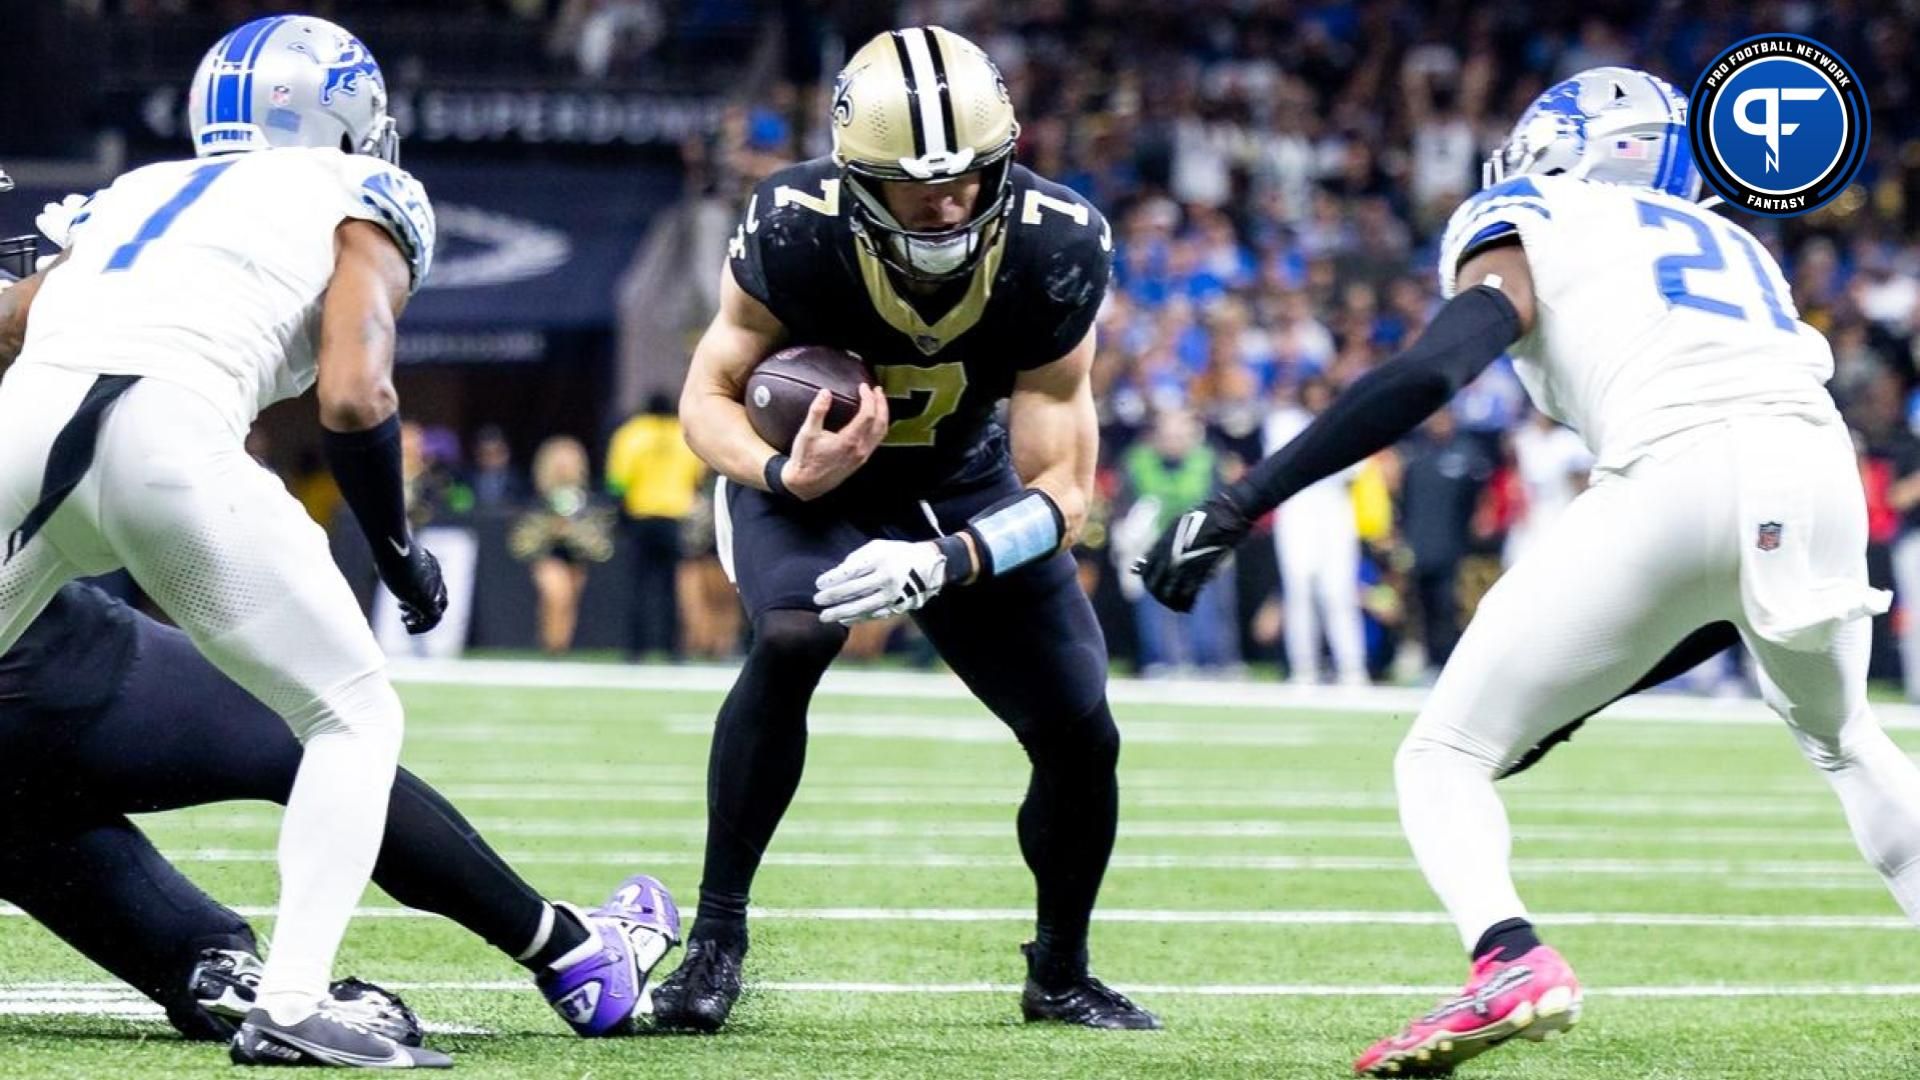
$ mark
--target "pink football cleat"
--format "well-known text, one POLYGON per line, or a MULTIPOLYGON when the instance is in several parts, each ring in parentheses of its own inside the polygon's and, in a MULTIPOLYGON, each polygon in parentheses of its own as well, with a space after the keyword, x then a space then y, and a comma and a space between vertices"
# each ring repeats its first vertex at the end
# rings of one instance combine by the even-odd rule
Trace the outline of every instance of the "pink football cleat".
POLYGON ((1463 994, 1440 1003, 1434 1010, 1412 1021, 1403 1032, 1374 1044, 1354 1064, 1355 1075, 1365 1077, 1432 1077, 1449 1075, 1456 1066, 1516 1036, 1535 1041, 1551 1038, 1571 1027, 1580 1015, 1582 996, 1579 984, 1568 963, 1552 948, 1541 944, 1515 960, 1499 960, 1493 952, 1475 961, 1463 994))

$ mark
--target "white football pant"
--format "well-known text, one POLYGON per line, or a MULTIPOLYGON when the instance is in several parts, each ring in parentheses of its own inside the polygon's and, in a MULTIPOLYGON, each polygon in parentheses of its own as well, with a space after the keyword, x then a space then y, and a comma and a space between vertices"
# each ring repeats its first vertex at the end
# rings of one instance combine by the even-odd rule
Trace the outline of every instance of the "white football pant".
POLYGON ((1761 666, 1763 694, 1837 793, 1858 846, 1910 917, 1920 919, 1920 771, 1879 728, 1865 699, 1870 627, 1865 616, 1886 602, 1866 587, 1866 512, 1851 440, 1840 426, 1779 417, 1736 420, 1674 438, 1625 471, 1598 478, 1487 594, 1399 751, 1394 765, 1403 826, 1421 868, 1470 948, 1492 924, 1527 915, 1509 875, 1510 830, 1493 778, 1547 736, 1628 690, 1686 635, 1710 621, 1733 621, 1761 666))
MULTIPOLYGON (((329 554, 325 535, 275 477, 251 459, 221 411, 194 391, 149 378, 134 385, 106 414, 91 470, 44 528, 0 570, 0 650, 9 649, 66 581, 123 567, 221 671, 283 717, 306 746, 279 839, 280 910, 259 1001, 284 1023, 309 1012, 326 995, 333 959, 377 857, 402 737, 402 710, 367 622, 329 554)), ((96 377, 37 365, 15 366, 0 387, 0 528, 12 530, 38 498, 49 445, 96 377)))
POLYGON ((1274 540, 1283 578, 1284 640, 1292 680, 1318 683, 1320 676, 1320 640, 1323 625, 1339 683, 1346 685, 1366 685, 1367 677, 1364 631, 1358 588, 1359 544, 1348 487, 1344 481, 1323 481, 1308 492, 1329 484, 1331 498, 1318 499, 1310 506, 1290 500, 1277 517, 1274 540))

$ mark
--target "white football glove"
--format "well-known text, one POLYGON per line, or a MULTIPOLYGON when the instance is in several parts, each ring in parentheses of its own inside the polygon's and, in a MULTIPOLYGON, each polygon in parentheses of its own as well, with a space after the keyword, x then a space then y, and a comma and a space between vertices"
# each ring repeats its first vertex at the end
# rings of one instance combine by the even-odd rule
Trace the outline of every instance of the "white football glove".
POLYGON ((821 620, 845 625, 902 614, 919 609, 940 592, 946 581, 946 557, 933 542, 872 540, 849 555, 839 566, 817 577, 814 601, 822 609, 821 620))
POLYGON ((60 203, 47 203, 35 220, 35 227, 55 246, 64 249, 70 245, 74 220, 90 200, 90 196, 74 193, 67 195, 60 203))

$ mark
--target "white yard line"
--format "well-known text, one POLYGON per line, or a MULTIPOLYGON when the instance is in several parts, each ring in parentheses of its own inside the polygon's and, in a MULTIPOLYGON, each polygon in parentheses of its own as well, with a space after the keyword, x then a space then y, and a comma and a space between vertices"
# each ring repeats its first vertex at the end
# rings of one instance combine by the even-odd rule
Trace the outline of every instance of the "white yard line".
MULTIPOLYGON (((1618 825, 1520 825, 1512 827, 1519 842, 1630 843, 1657 846, 1701 845, 1734 848, 1756 846, 1768 849, 1826 847, 1838 855, 1852 855, 1850 834, 1838 823, 1829 828, 1706 826, 1624 834, 1618 825)), ((1356 839, 1401 842, 1405 833, 1396 821, 1297 820, 1147 821, 1126 823, 1121 839, 1222 840, 1356 839)), ((532 837, 594 842, 651 838, 699 841, 707 831, 705 818, 658 818, 634 820, 584 821, 576 817, 479 817, 469 819, 488 837, 532 837)), ((886 818, 826 821, 793 820, 781 824, 780 836, 787 839, 902 841, 918 844, 941 839, 1011 840, 1015 828, 1009 820, 919 821, 886 818)), ((281 824, 278 808, 185 818, 145 817, 141 822, 152 834, 185 841, 200 839, 215 831, 277 834, 281 824)))
MULTIPOLYGON (((1533 914, 1534 921, 1549 928, 1612 926, 1720 929, 1871 931, 1913 931, 1915 927, 1903 917, 1890 915, 1781 915, 1697 913, 1576 912, 1533 914)), ((1108 909, 1095 912, 1094 920, 1102 923, 1201 926, 1237 925, 1314 926, 1452 926, 1449 917, 1438 911, 1108 909)), ((840 908, 755 908, 751 917, 765 921, 836 922, 1027 923, 1034 917, 1031 908, 908 908, 848 907, 840 908)), ((439 918, 408 907, 358 907, 354 918, 416 920, 439 918)), ((273 917, 278 909, 268 905, 234 905, 233 910, 246 918, 273 917)), ((0 918, 26 917, 24 912, 11 904, 0 904, 0 918)))
MULTIPOLYGON (((737 669, 723 666, 641 666, 533 661, 449 661, 395 660, 390 667, 401 683, 563 689, 612 689, 723 694, 731 688, 737 669)), ((1122 677, 1109 680, 1110 699, 1121 705, 1159 705, 1399 714, 1411 717, 1427 695, 1424 689, 1388 687, 1350 688, 1322 687, 1304 688, 1274 683, 1183 680, 1148 681, 1122 677)), ((1776 724, 1780 721, 1757 700, 1700 698, 1672 695, 1641 695, 1609 710, 1609 716, 1633 720, 1703 724, 1776 724)), ((821 683, 821 693, 846 697, 966 700, 971 696, 958 679, 947 673, 878 672, 836 668, 821 683)), ((1899 704, 1877 704, 1874 709, 1886 726, 1920 729, 1920 708, 1899 704)))
MULTIPOLYGON (((46 982, 0 984, 0 1015, 91 1015, 142 1020, 163 1018, 160 1008, 123 984, 103 982, 83 983, 46 982)), ((1700 984, 1586 987, 1585 994, 1598 997, 1677 999, 1880 997, 1920 997, 1920 984, 1700 984)), ((1436 984, 1149 984, 1121 984, 1124 991, 1143 996, 1286 998, 1392 997, 1441 995, 1456 992, 1459 987, 1436 984)), ((954 995, 1019 993, 1019 984, 982 982, 912 983, 845 981, 752 981, 748 988, 759 992, 844 995, 954 995)), ((528 981, 390 981, 386 985, 397 992, 493 993, 532 993, 528 981)), ((424 1025, 431 1034, 493 1034, 489 1029, 429 1022, 424 1025)))
MULTIPOLYGON (((1717 859, 1520 858, 1512 861, 1512 871, 1521 876, 1589 875, 1648 878, 1679 876, 1694 878, 1738 877, 1754 882, 1770 882, 1776 887, 1830 887, 1835 880, 1877 884, 1862 861, 1760 861, 1717 859)), ((1120 853, 1111 858, 1111 869, 1145 871, 1232 871, 1341 873, 1414 873, 1419 868, 1411 858, 1332 855, 1139 853, 1120 853)), ((764 861, 767 865, 807 869, 879 868, 1025 871, 1025 861, 1014 855, 918 851, 910 853, 823 852, 771 852, 764 861)), ((700 866, 702 852, 634 850, 575 852, 502 851, 508 863, 529 865, 700 866)), ((174 862, 225 863, 271 863, 278 857, 273 849, 200 848, 164 852, 174 862)))
MULTIPOLYGON (((1519 789, 1508 794, 1508 803, 1516 812, 1561 812, 1597 816, 1655 817, 1664 829, 1672 818, 1724 818, 1744 821, 1834 817, 1835 804, 1830 794, 1818 790, 1758 796, 1705 793, 1688 795, 1587 795, 1519 789)), ((705 805, 705 786, 663 784, 454 783, 442 784, 441 791, 457 803, 565 803, 584 807, 622 805, 705 805)), ((1122 806, 1235 810, 1396 810, 1396 801, 1390 792, 1267 790, 1128 790, 1123 783, 1122 806)), ((835 785, 804 785, 796 801, 803 806, 1013 806, 1022 797, 1023 788, 835 785)))
MULTIPOLYGON (((90 1016, 132 1021, 165 1022, 164 1009, 125 984, 116 982, 78 983, 47 982, 0 984, 0 1016, 90 1016)), ((429 1035, 493 1035, 495 1029, 423 1020, 422 1027, 429 1035)), ((478 990, 491 989, 481 984, 469 988, 478 990)), ((521 989, 531 988, 523 983, 521 989)))

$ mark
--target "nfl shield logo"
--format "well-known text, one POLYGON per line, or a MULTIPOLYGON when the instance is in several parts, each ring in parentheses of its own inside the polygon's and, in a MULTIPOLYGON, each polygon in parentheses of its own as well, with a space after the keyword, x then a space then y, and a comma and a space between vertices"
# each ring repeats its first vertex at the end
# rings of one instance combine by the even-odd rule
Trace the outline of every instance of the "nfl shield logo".
POLYGON ((1766 522, 1758 526, 1756 546, 1760 551, 1773 551, 1779 548, 1783 530, 1783 525, 1778 522, 1766 522))
POLYGON ((275 85, 270 92, 270 103, 275 107, 285 107, 291 99, 291 88, 283 85, 275 85))

